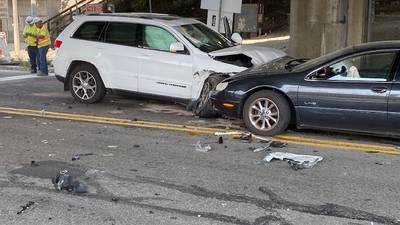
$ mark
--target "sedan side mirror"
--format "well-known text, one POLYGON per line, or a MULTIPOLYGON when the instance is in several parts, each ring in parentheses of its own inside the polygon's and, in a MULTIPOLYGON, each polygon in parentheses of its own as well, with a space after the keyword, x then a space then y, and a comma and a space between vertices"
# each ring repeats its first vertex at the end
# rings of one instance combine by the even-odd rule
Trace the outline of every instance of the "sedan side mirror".
POLYGON ((184 52, 185 50, 185 48, 183 44, 179 42, 174 42, 176 43, 172 43, 170 46, 170 52, 175 53, 184 52))
POLYGON ((325 80, 327 76, 327 73, 326 68, 323 68, 319 70, 312 74, 311 77, 312 80, 325 80))
POLYGON ((238 33, 234 33, 233 35, 232 33, 231 39, 232 41, 238 44, 242 44, 243 40, 240 34, 238 33))

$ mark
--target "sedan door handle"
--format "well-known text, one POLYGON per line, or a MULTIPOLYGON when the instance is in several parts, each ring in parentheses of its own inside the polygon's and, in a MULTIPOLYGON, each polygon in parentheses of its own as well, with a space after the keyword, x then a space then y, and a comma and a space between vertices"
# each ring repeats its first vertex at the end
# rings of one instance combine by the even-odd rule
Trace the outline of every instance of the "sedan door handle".
POLYGON ((388 91, 388 88, 386 87, 375 87, 371 88, 372 91, 376 93, 384 93, 388 91))

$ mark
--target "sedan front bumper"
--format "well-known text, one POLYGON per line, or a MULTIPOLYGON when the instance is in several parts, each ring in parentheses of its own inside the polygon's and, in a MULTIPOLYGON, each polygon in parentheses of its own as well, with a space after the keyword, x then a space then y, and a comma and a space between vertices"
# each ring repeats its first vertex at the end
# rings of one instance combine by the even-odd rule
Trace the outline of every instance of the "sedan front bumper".
POLYGON ((210 98, 214 106, 217 111, 225 116, 233 118, 239 118, 241 117, 240 108, 240 102, 233 101, 227 98, 225 92, 223 91, 217 92, 219 91, 212 91, 211 94, 210 98))

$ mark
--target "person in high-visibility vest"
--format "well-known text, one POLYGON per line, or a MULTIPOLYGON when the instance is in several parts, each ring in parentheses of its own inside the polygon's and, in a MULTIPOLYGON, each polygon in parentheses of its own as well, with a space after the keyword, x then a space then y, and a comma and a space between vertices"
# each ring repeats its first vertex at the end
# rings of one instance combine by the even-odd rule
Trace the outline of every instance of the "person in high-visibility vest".
POLYGON ((25 21, 27 25, 24 27, 23 34, 27 48, 28 55, 30 60, 31 69, 31 73, 37 73, 38 61, 38 50, 37 35, 36 33, 37 29, 34 23, 34 19, 32 16, 28 16, 25 21))
POLYGON ((39 61, 39 69, 38 76, 47 76, 48 74, 47 57, 47 53, 51 44, 50 36, 49 32, 45 26, 43 25, 43 21, 42 19, 37 17, 34 21, 35 25, 37 29, 38 49, 39 61))

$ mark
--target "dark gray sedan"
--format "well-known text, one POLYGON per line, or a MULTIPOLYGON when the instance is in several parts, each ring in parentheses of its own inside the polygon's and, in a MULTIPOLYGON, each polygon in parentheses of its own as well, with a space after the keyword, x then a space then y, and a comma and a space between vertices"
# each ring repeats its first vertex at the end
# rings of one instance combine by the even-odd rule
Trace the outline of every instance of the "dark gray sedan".
POLYGON ((292 123, 301 128, 311 128, 365 132, 389 136, 400 135, 400 74, 399 63, 400 41, 391 41, 387 42, 373 42, 345 49, 311 60, 284 57, 263 65, 245 71, 225 80, 217 86, 211 97, 216 109, 221 113, 231 117, 243 118, 248 129, 256 134, 265 135, 273 135, 281 133, 292 123))

